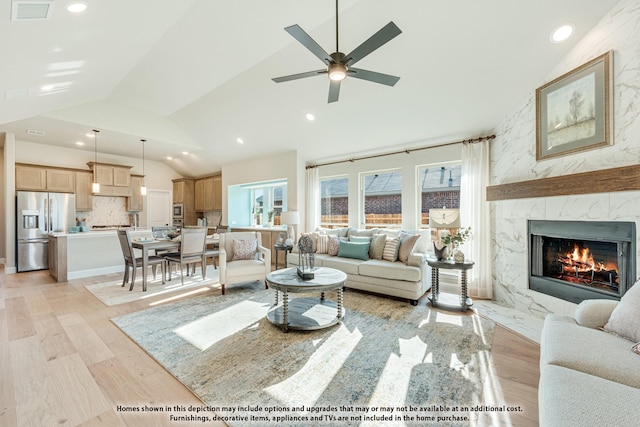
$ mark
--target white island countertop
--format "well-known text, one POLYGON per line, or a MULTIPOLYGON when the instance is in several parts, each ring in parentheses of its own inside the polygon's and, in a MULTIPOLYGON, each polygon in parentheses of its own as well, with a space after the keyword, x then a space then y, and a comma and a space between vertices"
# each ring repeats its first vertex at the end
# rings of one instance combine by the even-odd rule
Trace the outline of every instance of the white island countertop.
MULTIPOLYGON (((124 260, 117 234, 117 229, 102 229, 85 232, 69 233, 52 233, 52 237, 67 237, 67 279, 69 280, 106 274, 124 272, 124 260)), ((133 238, 153 235, 150 228, 130 228, 130 234, 133 238)))

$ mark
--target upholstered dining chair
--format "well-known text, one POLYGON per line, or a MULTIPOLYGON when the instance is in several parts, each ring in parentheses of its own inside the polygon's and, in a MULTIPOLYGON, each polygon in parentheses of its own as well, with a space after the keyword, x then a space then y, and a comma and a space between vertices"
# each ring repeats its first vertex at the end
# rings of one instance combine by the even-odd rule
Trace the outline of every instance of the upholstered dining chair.
MULTIPOLYGON (((125 268, 122 286, 123 288, 129 279, 129 269, 132 269, 131 278, 130 291, 133 290, 136 275, 136 271, 138 267, 142 268, 142 257, 136 257, 132 244, 129 232, 130 231, 125 229, 123 230, 117 230, 118 237, 121 247, 125 263, 125 268)), ((162 275, 162 283, 165 284, 165 265, 166 263, 163 257, 153 255, 148 257, 148 263, 152 268, 153 275, 155 280, 156 274, 156 267, 160 264, 162 275)))
MULTIPOLYGON (((212 248, 205 248, 205 254, 204 252, 205 262, 205 266, 206 264, 206 259, 211 258, 214 266, 214 269, 217 269, 217 263, 216 261, 219 257, 219 243, 212 248)), ((216 230, 216 233, 220 234, 221 233, 225 233, 227 232, 227 228, 219 229, 219 226, 216 230)))
MULTIPOLYGON (((173 252, 162 256, 169 264, 169 268, 172 263, 180 264, 181 284, 184 285, 183 265, 194 265, 192 274, 195 273, 195 264, 201 263, 202 275, 204 279, 206 267, 204 255, 207 228, 182 228, 180 239, 181 243, 179 252, 173 252)), ((168 279, 171 280, 171 275, 168 279)))
POLYGON ((219 265, 219 275, 223 296, 228 285, 252 281, 264 281, 266 289, 268 288, 266 277, 271 268, 271 251, 262 245, 260 232, 230 232, 220 234, 219 265))

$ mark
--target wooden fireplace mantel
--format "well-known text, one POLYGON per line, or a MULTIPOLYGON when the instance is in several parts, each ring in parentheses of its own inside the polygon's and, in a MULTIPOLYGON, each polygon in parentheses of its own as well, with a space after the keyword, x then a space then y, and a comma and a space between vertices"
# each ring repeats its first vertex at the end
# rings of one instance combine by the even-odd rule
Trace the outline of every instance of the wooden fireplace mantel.
POLYGON ((525 198, 602 193, 610 192, 640 190, 640 165, 633 165, 573 174, 490 186, 487 187, 486 194, 487 201, 495 201, 525 198))

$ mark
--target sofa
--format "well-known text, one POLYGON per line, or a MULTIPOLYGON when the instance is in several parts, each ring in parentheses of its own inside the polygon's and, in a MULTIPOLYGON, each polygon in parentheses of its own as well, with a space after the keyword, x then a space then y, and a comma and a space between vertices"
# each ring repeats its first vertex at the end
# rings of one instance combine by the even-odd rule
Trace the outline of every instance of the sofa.
POLYGON ((611 300, 586 300, 579 304, 574 318, 550 313, 545 319, 541 337, 539 396, 539 424, 544 427, 560 426, 564 427, 605 425, 619 427, 640 425, 640 315, 640 284, 636 283, 622 298, 620 302, 611 300))
MULTIPOLYGON (((318 229, 312 233, 302 233, 313 240, 315 267, 328 267, 343 271, 347 276, 345 287, 406 299, 413 305, 417 305, 418 300, 431 288, 431 269, 426 262, 431 245, 430 233, 427 229, 411 232, 378 228, 370 229, 341 228, 337 229, 318 229)), ((295 246, 291 253, 287 254, 287 267, 299 266, 299 254, 295 246)))

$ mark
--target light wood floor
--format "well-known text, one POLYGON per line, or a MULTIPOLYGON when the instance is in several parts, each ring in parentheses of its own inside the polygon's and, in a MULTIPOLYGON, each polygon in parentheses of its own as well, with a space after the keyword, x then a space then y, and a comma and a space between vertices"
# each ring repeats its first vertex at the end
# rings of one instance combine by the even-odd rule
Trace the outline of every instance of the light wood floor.
MULTIPOLYGON (((118 410, 118 406, 155 407, 202 405, 200 400, 134 343, 111 322, 110 318, 147 308, 154 300, 107 307, 86 290, 84 286, 102 281, 99 276, 62 284, 53 283, 45 271, 6 275, 0 269, 0 426, 166 426, 194 425, 199 423, 170 421, 168 413, 134 413, 118 410)), ((488 374, 491 378, 488 391, 507 404, 522 407, 522 412, 496 417, 496 424, 519 426, 537 426, 537 396, 539 345, 497 326, 488 374)), ((225 424, 210 423, 206 425, 221 426, 225 424)))

